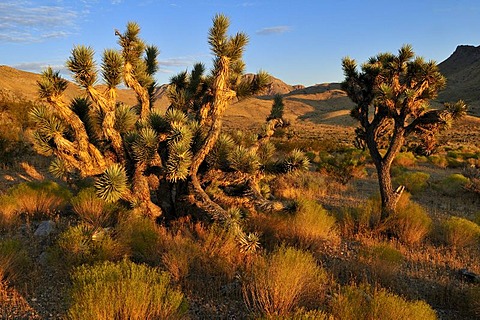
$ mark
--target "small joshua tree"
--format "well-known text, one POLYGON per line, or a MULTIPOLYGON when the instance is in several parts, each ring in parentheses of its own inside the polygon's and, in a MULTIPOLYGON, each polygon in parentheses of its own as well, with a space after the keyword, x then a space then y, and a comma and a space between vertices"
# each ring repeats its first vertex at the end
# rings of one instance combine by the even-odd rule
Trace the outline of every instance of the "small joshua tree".
POLYGON ((46 106, 35 108, 30 112, 38 128, 35 138, 37 150, 43 154, 57 156, 51 167, 52 172, 61 175, 76 172, 84 177, 95 176, 97 195, 108 201, 126 200, 135 208, 152 217, 157 217, 166 212, 174 214, 177 198, 192 189, 199 206, 210 213, 226 212, 205 193, 198 177, 201 165, 214 146, 221 132, 223 113, 231 100, 256 93, 268 84, 269 76, 262 72, 251 78, 243 77, 245 66, 242 60, 243 51, 248 41, 246 34, 227 35, 230 20, 222 15, 216 15, 209 33, 209 42, 214 58, 214 66, 209 75, 204 75, 205 68, 200 64, 195 65, 189 76, 186 72, 172 78, 169 94, 172 104, 164 116, 151 109, 157 88, 152 75, 158 70, 156 58, 159 51, 155 47, 146 45, 139 36, 140 28, 136 23, 128 23, 125 33, 116 32, 121 50, 104 50, 101 66, 101 74, 107 87, 105 91, 100 91, 96 86, 98 74, 93 49, 83 46, 76 46, 66 64, 75 81, 85 92, 87 98, 79 98, 67 103, 63 94, 68 82, 51 69, 47 69, 38 83, 40 96, 47 102, 46 106), (131 107, 117 102, 117 86, 122 82, 136 93, 138 105, 131 107), (184 187, 190 185, 194 188, 184 187))
POLYGON ((446 104, 444 110, 429 110, 428 105, 429 101, 437 96, 438 92, 446 86, 446 78, 439 72, 437 64, 433 61, 426 61, 420 57, 416 57, 410 45, 405 45, 399 50, 398 55, 383 53, 371 58, 361 66, 361 71, 359 72, 355 61, 349 58, 344 58, 342 62, 345 79, 342 86, 355 105, 350 114, 360 122, 360 127, 356 130, 357 140, 363 141, 368 148, 377 170, 382 202, 382 216, 383 220, 395 212, 397 202, 404 188, 393 189, 390 171, 393 160, 404 144, 407 136, 416 133, 428 137, 434 136, 440 129, 448 126, 453 121, 466 113, 466 105, 461 101, 454 104, 446 104), (380 145, 384 145, 386 152, 381 154, 380 145))

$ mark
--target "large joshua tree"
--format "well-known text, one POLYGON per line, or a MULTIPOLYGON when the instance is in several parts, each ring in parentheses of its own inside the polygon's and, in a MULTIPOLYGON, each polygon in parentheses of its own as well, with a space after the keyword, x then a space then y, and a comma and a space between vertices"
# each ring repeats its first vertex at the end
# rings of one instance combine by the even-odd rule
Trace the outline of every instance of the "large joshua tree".
POLYGON ((157 217, 166 212, 173 215, 176 201, 181 194, 193 190, 198 205, 210 213, 224 210, 205 193, 198 177, 201 166, 217 141, 221 131, 223 113, 231 100, 256 93, 267 85, 269 78, 265 72, 251 78, 243 77, 245 65, 242 61, 242 55, 248 39, 242 32, 232 36, 227 35, 229 21, 224 15, 216 15, 209 33, 209 41, 214 57, 214 65, 210 75, 204 75, 205 69, 201 64, 195 65, 190 75, 185 72, 173 78, 170 88, 171 105, 164 116, 152 109, 156 87, 153 76, 158 68, 156 58, 159 51, 153 46, 147 46, 139 36, 140 28, 136 23, 128 23, 125 33, 116 32, 121 50, 104 50, 100 71, 107 89, 101 90, 96 86, 98 75, 93 49, 83 46, 76 46, 66 64, 76 83, 84 89, 85 96, 67 103, 63 94, 67 86, 67 81, 61 78, 58 72, 47 69, 38 83, 40 96, 47 102, 45 106, 33 109, 31 115, 37 124, 38 130, 35 138, 37 150, 44 154, 57 156, 51 166, 52 172, 61 175, 77 172, 84 177, 96 177, 97 195, 109 201, 124 200, 148 216, 157 217), (125 106, 117 101, 117 86, 123 83, 137 94, 138 106, 125 106), (187 188, 190 183, 193 188, 187 188))
POLYGON ((395 212, 397 202, 404 188, 400 186, 395 190, 392 185, 390 169, 394 159, 404 145, 406 137, 412 134, 417 134, 427 140, 431 139, 440 129, 450 125, 452 121, 465 114, 467 106, 461 101, 454 104, 445 104, 445 110, 429 110, 429 101, 437 96, 438 92, 446 86, 446 79, 439 71, 437 65, 434 61, 426 61, 420 57, 416 57, 410 45, 405 45, 399 50, 397 55, 389 53, 383 53, 371 58, 361 66, 361 71, 358 70, 355 60, 345 57, 342 62, 345 80, 341 85, 355 105, 350 115, 359 121, 360 126, 356 131, 358 140, 363 141, 368 148, 377 170, 382 204, 382 220, 386 219, 395 212), (385 148, 385 152, 380 151, 381 146, 385 148))

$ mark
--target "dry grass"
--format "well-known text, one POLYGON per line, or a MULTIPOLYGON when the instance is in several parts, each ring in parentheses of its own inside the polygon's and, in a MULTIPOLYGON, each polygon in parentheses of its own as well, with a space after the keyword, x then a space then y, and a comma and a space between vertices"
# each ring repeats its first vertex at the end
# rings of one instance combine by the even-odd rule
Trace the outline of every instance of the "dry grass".
POLYGON ((272 191, 275 196, 285 199, 294 200, 298 199, 315 200, 320 196, 326 193, 327 189, 324 178, 321 174, 317 173, 301 171, 295 171, 281 176, 275 180, 272 187, 272 191))
POLYGON ((85 222, 91 225, 96 228, 101 227, 106 227, 112 224, 113 209, 112 206, 107 204, 103 199, 101 199, 97 196, 94 188, 88 188, 80 191, 77 196, 73 197, 70 201, 73 211, 85 222))
POLYGON ((417 245, 423 241, 430 231, 432 227, 432 220, 429 216, 424 208, 410 200, 410 196, 408 193, 404 193, 397 205, 397 213, 393 218, 392 229, 399 240, 411 246, 417 245))
POLYGON ((307 305, 314 299, 317 303, 321 303, 328 277, 324 270, 318 266, 313 256, 307 252, 288 247, 281 247, 265 258, 260 258, 255 261, 250 272, 243 281, 243 289, 244 299, 247 305, 254 313, 271 318, 288 315, 296 308, 307 305))
POLYGON ((69 319, 106 319, 132 320, 165 319, 183 319, 186 309, 186 305, 182 293, 170 286, 170 276, 165 272, 160 272, 155 269, 124 260, 118 263, 107 262, 93 266, 85 266, 77 268, 72 275, 73 288, 72 293, 72 304, 69 311, 69 319))

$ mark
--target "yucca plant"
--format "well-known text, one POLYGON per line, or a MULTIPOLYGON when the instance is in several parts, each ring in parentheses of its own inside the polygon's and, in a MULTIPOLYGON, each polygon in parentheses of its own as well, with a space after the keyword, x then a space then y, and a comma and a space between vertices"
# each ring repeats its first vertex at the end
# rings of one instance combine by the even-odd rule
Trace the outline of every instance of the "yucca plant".
MULTIPOLYGON (((190 73, 184 72, 172 77, 168 92, 171 104, 164 116, 151 110, 157 94, 157 88, 153 76, 158 69, 157 61, 158 49, 145 43, 140 37, 140 27, 134 22, 128 23, 125 32, 116 31, 120 50, 106 49, 103 54, 100 66, 95 65, 93 48, 80 45, 74 47, 66 64, 72 75, 73 80, 84 90, 86 98, 66 102, 64 95, 68 82, 49 67, 38 82, 40 96, 47 104, 43 107, 36 107, 31 112, 31 117, 38 129, 35 134, 36 148, 40 153, 57 157, 51 165, 51 170, 57 177, 75 173, 83 177, 96 177, 95 187, 98 196, 108 202, 127 201, 136 209, 151 217, 157 217, 163 213, 174 214, 177 198, 193 189, 199 201, 195 204, 211 213, 225 211, 210 199, 203 189, 198 176, 203 173, 203 164, 208 154, 213 150, 220 135, 223 114, 230 101, 256 93, 268 84, 269 77, 264 71, 252 77, 243 77, 245 66, 241 58, 248 39, 244 33, 228 36, 229 20, 225 15, 216 15, 209 33, 208 41, 214 56, 214 66, 208 75, 203 64, 195 64, 190 73), (122 82, 137 95, 138 106, 127 106, 117 101, 117 88, 122 82), (106 90, 100 91, 96 85, 100 79, 106 84, 106 90), (162 197, 151 198, 155 192, 162 197), (194 188, 187 188, 189 182, 194 188)), ((225 165, 226 153, 222 154, 221 167, 225 165)))

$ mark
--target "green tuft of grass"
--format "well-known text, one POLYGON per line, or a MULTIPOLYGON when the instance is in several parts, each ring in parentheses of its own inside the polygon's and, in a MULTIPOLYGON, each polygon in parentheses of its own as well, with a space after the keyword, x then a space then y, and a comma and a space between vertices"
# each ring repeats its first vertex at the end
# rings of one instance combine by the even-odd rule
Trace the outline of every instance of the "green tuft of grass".
POLYGON ((161 272, 156 269, 133 263, 125 259, 116 263, 106 262, 92 266, 83 266, 76 268, 72 275, 72 303, 68 313, 70 319, 95 319, 99 320, 116 319, 142 320, 147 319, 182 319, 188 309, 182 292, 173 288, 170 283, 170 275, 166 272, 161 272))

